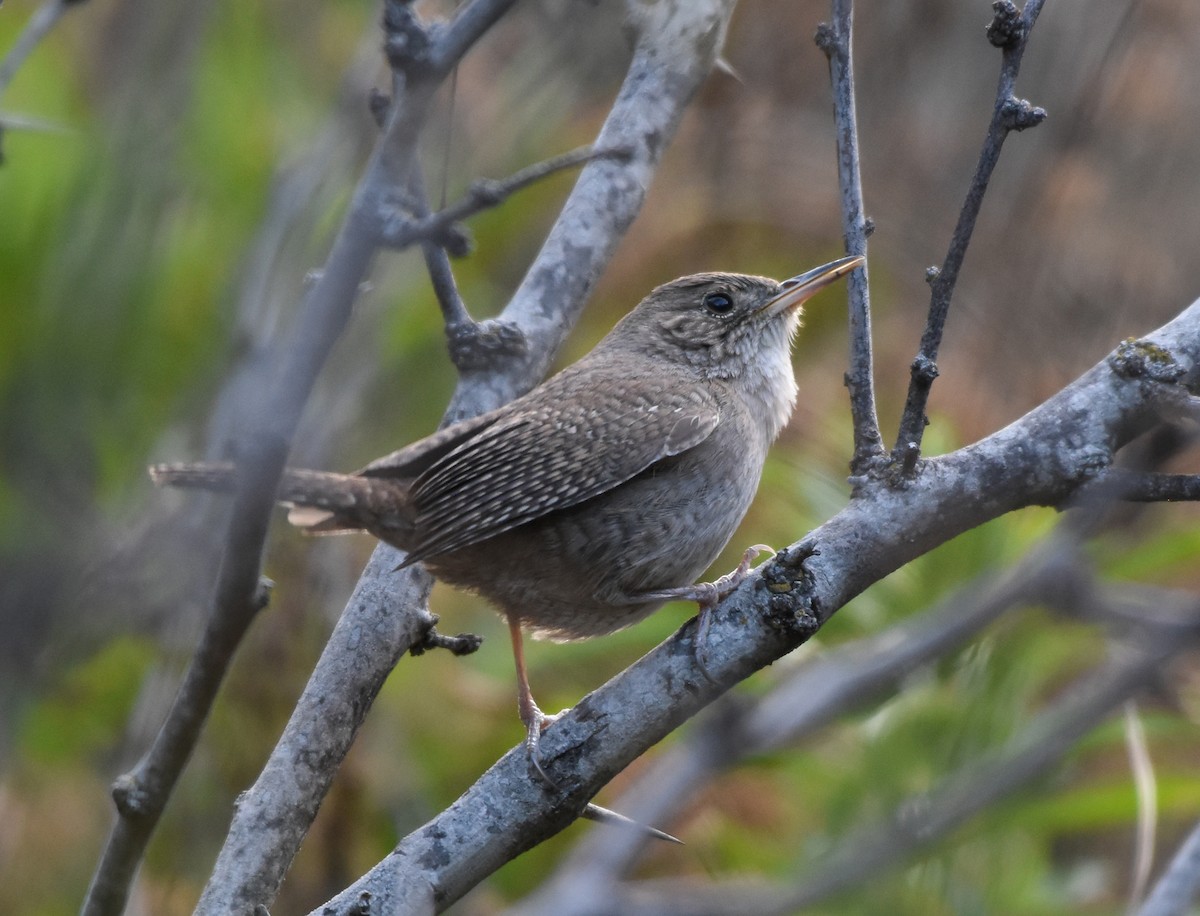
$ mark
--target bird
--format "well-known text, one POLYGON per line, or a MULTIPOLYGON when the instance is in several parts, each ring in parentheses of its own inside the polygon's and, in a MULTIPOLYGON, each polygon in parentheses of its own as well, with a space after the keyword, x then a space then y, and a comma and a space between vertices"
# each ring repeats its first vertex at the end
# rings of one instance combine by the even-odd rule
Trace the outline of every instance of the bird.
MULTIPOLYGON (((761 544, 747 550, 737 570, 712 582, 695 582, 724 549, 755 497, 769 447, 789 420, 798 397, 790 352, 805 300, 866 262, 862 256, 843 257, 781 282, 761 276, 713 272, 686 276, 654 288, 587 354, 524 395, 488 412, 455 423, 348 474, 286 468, 276 492, 292 523, 311 534, 363 530, 406 553, 402 566, 423 563, 437 578, 486 598, 508 622, 517 676, 518 708, 530 762, 549 783, 538 752, 541 732, 552 720, 534 702, 525 662, 523 632, 561 642, 599 636, 629 627, 671 600, 694 600, 701 606, 696 646, 703 646, 710 609, 745 577, 761 544)), ((237 476, 233 463, 155 464, 149 471, 156 484, 231 491, 237 476)))

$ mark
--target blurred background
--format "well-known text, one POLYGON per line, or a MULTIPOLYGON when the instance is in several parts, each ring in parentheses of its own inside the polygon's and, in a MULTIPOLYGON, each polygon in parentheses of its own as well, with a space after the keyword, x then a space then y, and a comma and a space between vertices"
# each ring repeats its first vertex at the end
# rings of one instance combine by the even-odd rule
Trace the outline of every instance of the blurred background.
MULTIPOLYGON (((92 0, 73 9, 13 80, 0 112, 51 122, 53 131, 4 130, 0 192, 0 912, 75 913, 112 819, 108 783, 137 759, 160 723, 203 622, 224 509, 221 500, 152 490, 144 466, 219 452, 242 375, 294 310, 307 272, 319 266, 375 134, 366 92, 387 86, 373 1, 92 0)), ((1025 60, 1017 92, 1050 113, 1043 126, 1009 137, 954 299, 931 405, 928 452, 950 451, 1014 420, 1100 359, 1122 339, 1160 326, 1200 294, 1200 64, 1200 6, 1188 0, 1048 0, 1025 60)), ((580 356, 653 285, 696 270, 728 270, 786 277, 842 253, 826 61, 811 39, 828 6, 815 0, 748 0, 735 12, 724 56, 738 76, 714 72, 691 109, 639 216, 562 358, 580 356)), ((689 845, 655 850, 642 875, 793 875, 843 834, 1003 741, 1105 650, 1097 630, 1034 610, 1008 616, 970 648, 910 681, 902 694, 724 777, 671 829, 689 845)), ((991 112, 1000 55, 985 39, 989 0, 896 0, 860 7, 855 47, 873 302, 881 422, 890 445, 928 303, 925 267, 941 263, 991 112)), ((438 587, 431 603, 446 632, 475 631, 487 642, 469 659, 439 653, 403 660, 387 684, 286 883, 276 909, 293 913, 325 901, 456 796, 520 737, 505 630, 481 601, 438 587)), ((1119 721, 1098 729, 1055 774, 965 827, 920 861, 822 905, 825 913, 1121 913, 1128 888, 1135 803, 1119 721)), ((373 545, 367 537, 308 540, 277 524, 266 558, 275 598, 253 628, 147 857, 131 912, 190 913, 225 833, 235 796, 255 779, 373 545)), ((434 199, 591 140, 622 78, 629 53, 618 2, 544 0, 521 4, 468 56, 426 137, 425 162, 434 199)), ((454 384, 437 308, 418 256, 384 256, 309 406, 291 463, 346 471, 434 430, 454 384)), ((769 462, 759 501, 718 566, 724 570, 747 543, 789 544, 844 506, 849 453, 844 298, 838 290, 813 301, 796 353, 801 403, 769 462)), ((888 578, 840 612, 806 653, 884 628, 1029 551, 1056 521, 1051 510, 1028 510, 975 530, 888 578)), ((463 295, 478 318, 496 313, 519 281, 573 179, 562 175, 471 221, 476 253, 455 264, 463 295)), ((1200 812, 1200 670, 1192 659, 1143 708, 1159 787, 1161 853, 1169 853, 1200 812)), ((578 645, 530 645, 531 678, 543 709, 567 707, 674 631, 695 609, 676 604, 628 632, 578 645)), ((1093 547, 1107 576, 1172 585, 1197 585, 1200 518, 1189 506, 1150 507, 1093 547)), ((505 868, 455 910, 488 914, 530 892, 589 824, 579 824, 505 868)), ((0 8, 0 55, 10 47, 36 4, 10 0, 0 8)), ((773 669, 744 686, 760 692, 780 673, 773 669)))

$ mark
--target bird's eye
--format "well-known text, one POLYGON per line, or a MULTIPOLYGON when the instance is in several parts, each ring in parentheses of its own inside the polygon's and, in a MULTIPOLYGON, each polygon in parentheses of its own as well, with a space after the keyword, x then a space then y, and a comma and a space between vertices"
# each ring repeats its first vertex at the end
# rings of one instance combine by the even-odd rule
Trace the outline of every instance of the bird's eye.
POLYGON ((728 294, 720 292, 710 292, 703 297, 703 305, 711 312, 717 315, 724 315, 730 312, 733 308, 734 303, 732 299, 728 294))

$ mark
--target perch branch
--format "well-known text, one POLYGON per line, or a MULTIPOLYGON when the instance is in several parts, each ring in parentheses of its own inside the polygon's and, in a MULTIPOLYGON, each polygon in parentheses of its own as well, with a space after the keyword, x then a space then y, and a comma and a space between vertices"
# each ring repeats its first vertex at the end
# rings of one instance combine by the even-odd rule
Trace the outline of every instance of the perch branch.
MULTIPOLYGON (((434 821, 406 837, 389 858, 331 901, 331 913, 346 913, 364 892, 385 909, 407 888, 426 888, 428 905, 447 906, 497 867, 570 823, 603 785, 645 750, 736 683, 795 648, 856 594, 913 558, 987 520, 1028 505, 1065 505, 1074 493, 1111 463, 1114 449, 1128 442, 1159 409, 1164 387, 1123 375, 1106 359, 1075 382, 1010 426, 962 450, 926 461, 925 472, 902 489, 880 488, 868 499, 854 501, 809 536, 757 571, 710 615, 705 671, 694 662, 695 623, 686 624, 676 635, 584 699, 546 730, 541 743, 543 765, 563 791, 556 794, 528 777, 524 747, 515 748, 434 821)), ((1183 369, 1179 383, 1200 376, 1200 302, 1146 339, 1183 369)))
MULTIPOLYGON (((630 890, 618 911, 627 914, 668 912, 680 916, 712 916, 733 911, 750 915, 799 911, 899 864, 937 841, 1000 798, 1007 796, 1048 770, 1073 748, 1076 742, 1157 677, 1162 667, 1196 639, 1195 625, 1189 641, 1180 641, 1174 632, 1142 641, 1117 643, 1113 660, 1077 683, 1072 690, 1043 713, 996 757, 952 776, 930 792, 899 805, 891 821, 872 824, 855 832, 811 870, 811 877, 789 887, 769 887, 756 892, 743 886, 682 887, 676 881, 644 882, 630 890)), ((1198 609, 1192 604, 1193 622, 1198 609)))
MULTIPOLYGON (((642 822, 668 824, 713 776, 747 759, 796 742, 834 720, 895 689, 913 671, 951 653, 1007 611, 1031 601, 1049 587, 1060 590, 1081 578, 1074 547, 1061 537, 1040 548, 999 580, 973 582, 931 611, 877 634, 820 654, 745 708, 722 700, 686 738, 661 755, 616 804, 642 822)), ((612 893, 613 886, 633 868, 646 845, 644 836, 597 830, 580 841, 552 878, 516 908, 526 916, 567 916, 593 912, 594 901, 612 893)))

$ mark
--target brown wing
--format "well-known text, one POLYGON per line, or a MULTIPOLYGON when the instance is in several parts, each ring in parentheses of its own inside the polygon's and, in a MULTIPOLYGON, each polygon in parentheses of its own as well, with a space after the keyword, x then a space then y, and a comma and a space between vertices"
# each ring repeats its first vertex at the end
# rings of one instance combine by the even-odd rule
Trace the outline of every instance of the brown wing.
POLYGON ((414 478, 430 467, 439 459, 505 415, 507 409, 504 407, 455 423, 401 449, 375 460, 356 473, 363 476, 403 478, 414 478))
POLYGON ((632 397, 618 392, 591 391, 585 407, 573 399, 539 399, 474 432, 424 470, 412 485, 411 496, 417 515, 417 539, 407 561, 412 562, 474 544, 549 513, 583 502, 624 482, 664 458, 686 451, 706 439, 717 425, 719 414, 714 400, 703 391, 668 393, 654 399, 632 397))

